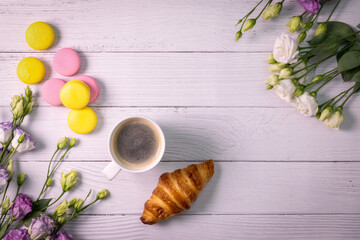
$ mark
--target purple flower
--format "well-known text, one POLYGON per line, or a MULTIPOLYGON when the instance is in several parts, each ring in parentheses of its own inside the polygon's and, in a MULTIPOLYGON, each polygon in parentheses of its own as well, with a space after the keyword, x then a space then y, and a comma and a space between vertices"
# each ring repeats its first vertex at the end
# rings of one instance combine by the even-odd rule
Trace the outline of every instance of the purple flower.
POLYGON ((29 197, 24 194, 20 193, 17 197, 15 202, 14 202, 10 208, 10 215, 16 219, 16 220, 20 220, 24 218, 26 215, 32 211, 32 207, 33 205, 32 201, 29 197))
POLYGON ((305 11, 309 12, 310 13, 317 13, 320 8, 321 8, 321 3, 320 5, 321 0, 298 0, 300 4, 304 7, 305 11))
POLYGON ((6 186, 8 181, 10 177, 10 175, 9 171, 1 166, 0 167, 0 191, 6 186))
POLYGON ((14 137, 11 143, 12 147, 15 148, 18 146, 18 140, 21 135, 24 134, 24 140, 19 146, 17 149, 17 152, 22 152, 29 151, 35 148, 36 147, 36 143, 32 137, 25 131, 19 127, 16 127, 14 131, 14 137))
POLYGON ((43 239, 51 235, 55 228, 55 223, 53 219, 45 214, 43 214, 39 217, 35 219, 32 219, 32 221, 29 227, 28 232, 29 233, 32 240, 36 240, 43 239))
POLYGON ((11 134, 12 126, 12 122, 8 121, 9 122, 1 122, 0 125, 0 143, 6 143, 8 140, 11 134))
POLYGON ((72 235, 67 232, 63 229, 60 229, 59 232, 51 237, 51 240, 75 240, 72 235))
POLYGON ((6 236, 1 240, 30 240, 30 236, 27 229, 13 229, 15 230, 10 230, 6 236))

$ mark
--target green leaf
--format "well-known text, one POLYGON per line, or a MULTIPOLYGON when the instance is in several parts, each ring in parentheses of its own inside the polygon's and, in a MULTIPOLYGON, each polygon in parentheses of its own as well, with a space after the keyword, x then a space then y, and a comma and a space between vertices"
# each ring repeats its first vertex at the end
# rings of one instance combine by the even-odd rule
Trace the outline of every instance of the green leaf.
POLYGON ((354 82, 360 83, 360 71, 359 71, 355 73, 352 78, 351 81, 354 82))
POLYGON ((31 225, 32 219, 39 217, 42 213, 43 215, 44 211, 34 211, 32 212, 27 215, 26 216, 23 220, 24 225, 27 227, 29 227, 30 223, 31 225))
POLYGON ((355 86, 353 90, 354 93, 358 92, 359 90, 360 92, 360 82, 356 82, 355 86))
POLYGON ((5 234, 9 226, 10 220, 10 218, 8 218, 2 227, 0 232, 0 236, 1 240, 2 238, 5 234))
POLYGON ((360 28, 360 24, 359 25, 358 23, 357 28, 360 28))
POLYGON ((35 201, 33 205, 33 209, 31 210, 36 211, 41 210, 48 207, 49 204, 52 199, 51 198, 49 199, 42 199, 35 201))
POLYGON ((342 75, 342 77, 345 82, 349 82, 352 81, 353 76, 358 72, 360 71, 360 67, 358 67, 347 71, 345 71, 341 73, 342 75))
MULTIPOLYGON (((345 23, 336 21, 329 21, 327 25, 327 31, 324 33, 314 37, 313 39, 309 41, 310 46, 311 45, 315 45, 319 44, 331 36, 333 37, 340 38, 354 33, 354 32, 353 28, 349 25, 345 23)), ((355 35, 350 35, 352 36, 349 36, 342 40, 350 41, 350 42, 356 39, 355 35)))
POLYGON ((360 66, 360 52, 358 51, 348 51, 339 59, 338 66, 338 71, 341 72, 349 70, 357 67, 360 66))
POLYGON ((318 46, 311 50, 311 54, 315 55, 316 56, 322 56, 324 57, 332 55, 336 53, 338 49, 340 44, 340 40, 335 37, 333 37, 331 36, 324 41, 318 46))
POLYGON ((343 48, 348 48, 346 51, 339 51, 339 52, 336 57, 337 59, 337 63, 341 57, 347 52, 352 51, 359 51, 360 53, 360 42, 358 41, 354 42, 356 43, 349 43, 349 44, 344 46, 343 48), (348 46, 350 45, 352 45, 349 49, 348 46))

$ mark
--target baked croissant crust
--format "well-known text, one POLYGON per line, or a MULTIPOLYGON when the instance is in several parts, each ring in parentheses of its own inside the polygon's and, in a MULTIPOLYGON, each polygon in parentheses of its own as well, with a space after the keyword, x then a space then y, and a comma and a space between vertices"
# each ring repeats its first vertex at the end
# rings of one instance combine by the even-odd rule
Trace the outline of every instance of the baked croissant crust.
POLYGON ((165 173, 160 176, 157 186, 154 190, 150 199, 146 201, 143 214, 140 219, 145 224, 155 224, 160 220, 164 220, 172 216, 190 208, 191 204, 196 200, 200 192, 213 175, 214 171, 214 164, 213 160, 208 160, 199 164, 192 164, 185 168, 176 170, 171 173, 165 173))

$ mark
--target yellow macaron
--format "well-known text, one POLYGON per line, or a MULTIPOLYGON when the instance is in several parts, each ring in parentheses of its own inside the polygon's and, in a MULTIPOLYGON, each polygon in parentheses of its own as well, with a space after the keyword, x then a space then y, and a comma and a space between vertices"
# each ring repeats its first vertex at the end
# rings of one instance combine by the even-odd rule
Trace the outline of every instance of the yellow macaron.
POLYGON ((85 107, 89 103, 90 97, 90 90, 87 84, 79 80, 72 80, 68 82, 62 87, 62 88, 60 92, 60 98, 63 105, 68 108, 73 109, 81 109, 85 107))
POLYGON ((25 37, 27 42, 30 47, 36 50, 44 50, 50 47, 53 43, 55 38, 55 34, 53 28, 48 24, 44 22, 34 22, 27 28, 25 37))
POLYGON ((89 133, 96 127, 97 121, 97 116, 95 112, 90 108, 89 107, 85 107, 85 108, 78 110, 71 110, 68 115, 68 124, 71 130, 79 134, 85 134, 89 133))
POLYGON ((22 59, 18 65, 17 68, 17 74, 20 80, 25 83, 28 84, 35 84, 43 80, 44 76, 45 76, 46 70, 44 65, 39 59, 32 57, 27 57, 23 59, 22 59))

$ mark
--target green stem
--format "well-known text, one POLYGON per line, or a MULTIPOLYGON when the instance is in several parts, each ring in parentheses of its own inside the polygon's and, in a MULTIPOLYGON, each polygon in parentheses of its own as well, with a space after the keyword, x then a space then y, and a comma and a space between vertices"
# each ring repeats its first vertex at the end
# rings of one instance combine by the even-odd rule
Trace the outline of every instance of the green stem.
POLYGON ((344 94, 338 99, 333 103, 332 102, 331 107, 334 107, 340 100, 344 98, 349 91, 354 88, 354 86, 348 89, 349 90, 344 91, 344 94))
POLYGON ((41 211, 45 210, 50 207, 52 206, 61 199, 61 198, 65 193, 65 191, 63 191, 57 199, 46 207, 45 207, 38 211, 41 211))
POLYGON ((18 143, 18 144, 15 149, 12 149, 8 155, 3 159, 3 162, 1 162, 1 166, 3 163, 4 165, 7 164, 7 161, 12 158, 13 154, 14 155, 21 143, 18 143))
POLYGON ((336 73, 336 74, 331 77, 330 77, 321 85, 314 91, 316 93, 324 86, 328 83, 338 75, 341 73, 336 73))
MULTIPOLYGON (((255 19, 257 20, 261 15, 268 5, 269 6, 271 4, 272 0, 269 0, 267 4, 266 4, 258 15, 255 19)), ((285 0, 281 1, 283 2, 285 0)))
POLYGON ((342 0, 338 0, 338 1, 330 14, 327 20, 325 21, 328 22, 336 9, 341 1, 342 0))
POLYGON ((2 163, 2 160, 6 151, 6 148, 7 150, 10 144, 13 139, 14 135, 14 131, 16 123, 16 119, 13 119, 12 128, 10 136, 6 144, 5 143, 5 148, 4 146, 2 153, 1 151, 0 160, 2 163))
POLYGON ((355 92, 352 92, 343 102, 340 106, 342 108, 343 108, 345 104, 355 92))

